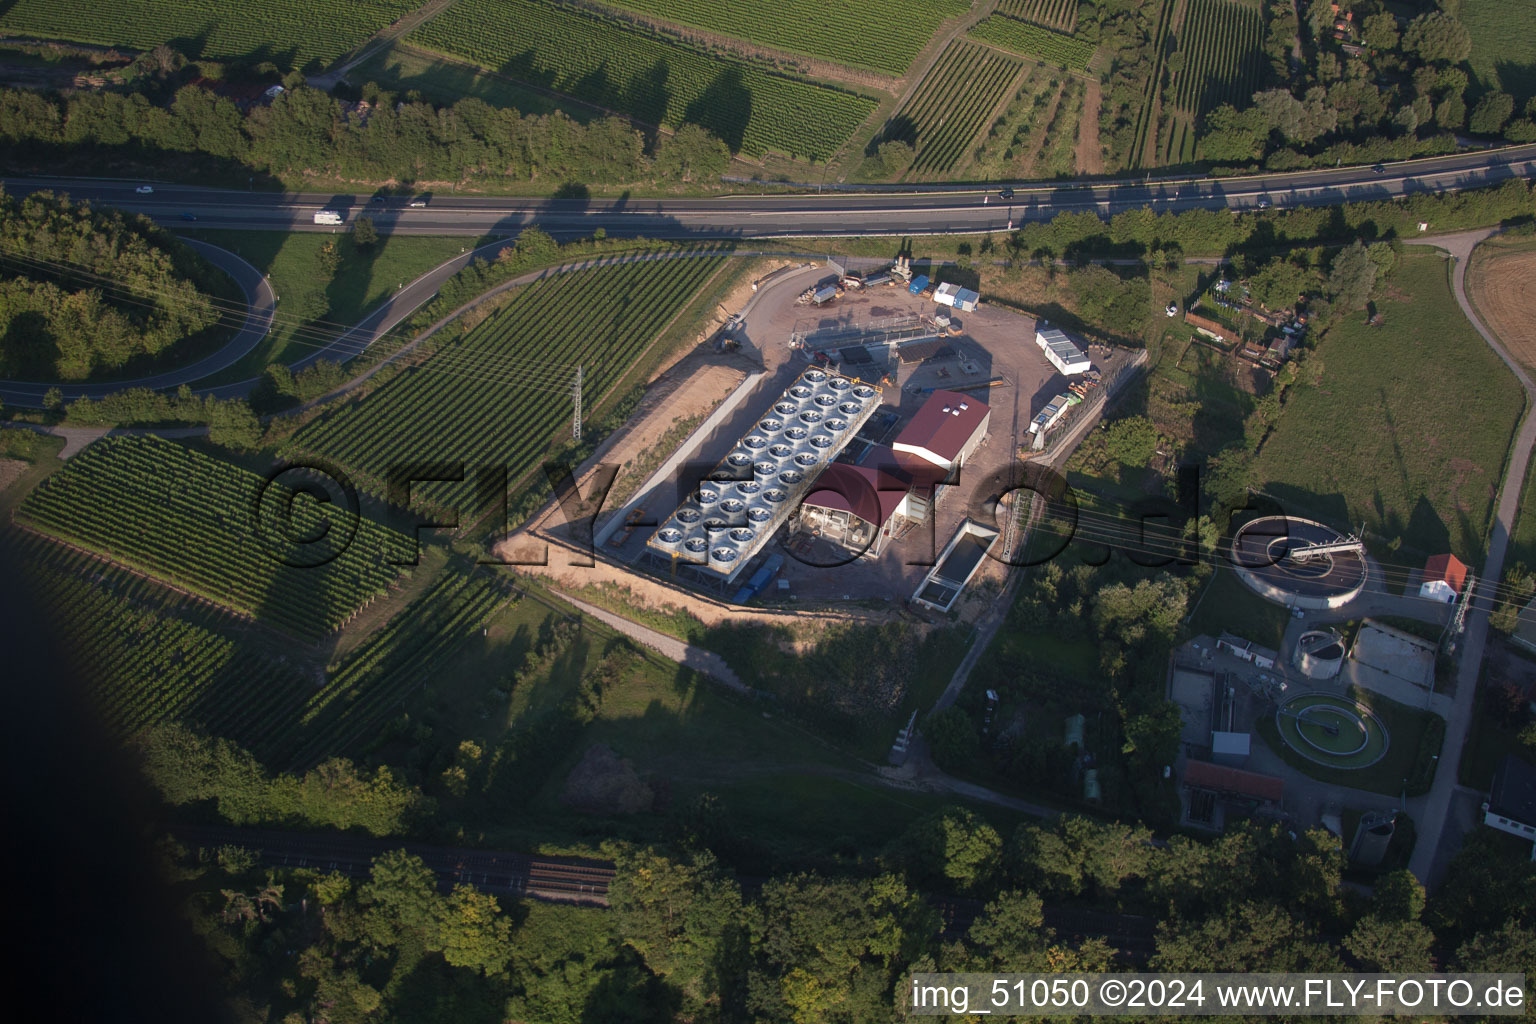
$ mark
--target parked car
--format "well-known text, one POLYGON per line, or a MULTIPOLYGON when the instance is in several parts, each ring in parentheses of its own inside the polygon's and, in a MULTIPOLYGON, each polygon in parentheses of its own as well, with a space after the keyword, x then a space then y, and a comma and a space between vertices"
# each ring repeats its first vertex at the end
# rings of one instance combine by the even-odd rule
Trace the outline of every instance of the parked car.
POLYGON ((153 188, 147 184, 136 187, 135 193, 144 195, 153 194, 153 188))

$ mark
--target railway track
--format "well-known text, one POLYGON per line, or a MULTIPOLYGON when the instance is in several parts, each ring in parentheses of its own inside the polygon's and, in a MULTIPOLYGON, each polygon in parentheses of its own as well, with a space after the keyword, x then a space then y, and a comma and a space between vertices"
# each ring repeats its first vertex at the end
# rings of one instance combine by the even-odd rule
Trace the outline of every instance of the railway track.
POLYGON ((236 846, 258 851, 260 864, 273 867, 300 867, 339 872, 350 877, 367 877, 375 857, 399 848, 421 858, 445 888, 465 883, 479 890, 500 895, 607 906, 609 885, 616 871, 611 863, 578 858, 548 857, 508 852, 446 847, 417 843, 256 829, 209 826, 177 826, 172 833, 185 845, 209 848, 236 846))

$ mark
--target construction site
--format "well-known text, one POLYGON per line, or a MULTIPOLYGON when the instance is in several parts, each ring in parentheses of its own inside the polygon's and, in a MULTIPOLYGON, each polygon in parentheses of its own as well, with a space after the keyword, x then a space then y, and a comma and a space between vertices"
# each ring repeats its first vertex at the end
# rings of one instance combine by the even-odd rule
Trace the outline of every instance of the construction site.
MULTIPOLYGON (((935 614, 950 613, 965 590, 1000 575, 1019 538, 1010 490, 1020 482, 1026 461, 1048 457, 1057 439, 1079 436, 1101 410, 1101 385, 1131 366, 1133 353, 1079 341, 1015 311, 982 303, 974 291, 932 282, 899 259, 895 265, 861 275, 824 267, 792 268, 766 283, 703 350, 709 362, 731 362, 744 370, 740 383, 676 446, 648 479, 600 513, 592 538, 598 556, 610 566, 718 601, 740 604, 880 600, 935 614)), ((557 514, 536 528, 570 542, 557 514)))

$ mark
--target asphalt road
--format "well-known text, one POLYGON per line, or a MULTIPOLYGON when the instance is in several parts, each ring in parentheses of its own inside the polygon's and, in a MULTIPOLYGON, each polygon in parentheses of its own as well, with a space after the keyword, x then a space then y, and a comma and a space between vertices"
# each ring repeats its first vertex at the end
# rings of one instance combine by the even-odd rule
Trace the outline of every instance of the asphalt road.
POLYGON ((253 192, 155 184, 152 195, 137 194, 138 180, 15 178, 3 183, 13 193, 47 188, 145 214, 169 226, 191 226, 214 229, 345 230, 313 224, 313 213, 324 208, 341 212, 347 222, 367 213, 381 232, 420 234, 510 234, 533 222, 551 232, 586 234, 600 227, 610 234, 671 238, 698 236, 751 238, 790 235, 833 235, 1003 231, 1026 220, 1045 220, 1065 211, 1089 211, 1106 215, 1124 210, 1253 209, 1266 200, 1275 207, 1314 206, 1475 187, 1536 174, 1536 144, 1388 164, 1381 169, 1352 167, 1247 177, 1017 185, 1012 200, 967 186, 904 192, 749 195, 695 199, 542 199, 448 196, 430 198, 424 208, 411 208, 407 197, 372 198, 345 194, 253 192))

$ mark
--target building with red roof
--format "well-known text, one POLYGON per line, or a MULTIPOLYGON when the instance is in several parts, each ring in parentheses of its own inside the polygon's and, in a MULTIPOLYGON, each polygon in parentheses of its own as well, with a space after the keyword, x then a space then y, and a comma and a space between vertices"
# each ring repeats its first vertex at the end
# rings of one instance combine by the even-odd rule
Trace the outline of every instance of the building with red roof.
POLYGON ((990 420, 990 409, 983 401, 953 391, 936 390, 892 443, 895 453, 915 456, 947 471, 961 465, 979 446, 987 434, 990 420))
POLYGON ((1448 603, 1454 602, 1461 593, 1464 586, 1468 570, 1464 563, 1450 553, 1431 557, 1426 563, 1419 593, 1421 597, 1448 603))
POLYGON ((899 529, 898 519, 924 522, 936 487, 947 475, 947 471, 921 458, 881 446, 872 447, 861 464, 835 462, 828 466, 802 501, 797 527, 858 553, 880 554, 887 540, 899 529))

